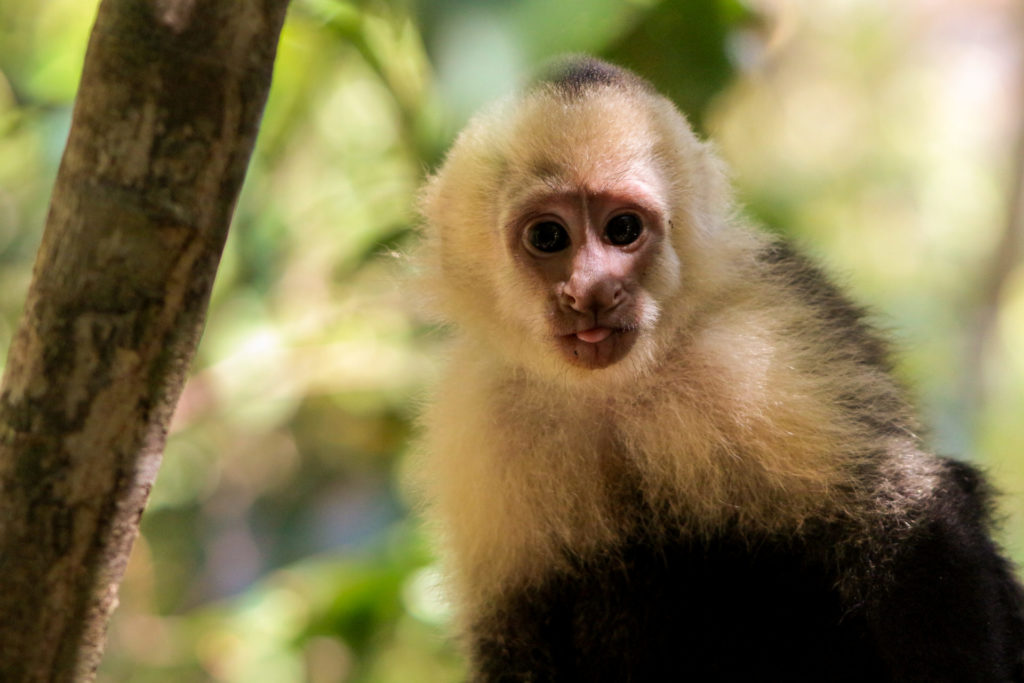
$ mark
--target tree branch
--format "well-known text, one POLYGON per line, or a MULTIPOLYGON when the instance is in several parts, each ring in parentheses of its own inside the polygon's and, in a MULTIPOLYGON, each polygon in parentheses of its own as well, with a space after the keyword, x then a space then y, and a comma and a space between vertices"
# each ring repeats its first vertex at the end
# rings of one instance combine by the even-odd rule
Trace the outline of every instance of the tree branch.
POLYGON ((288 0, 103 0, 91 37, 68 142, 58 176, 26 306, 10 351, 0 391, 0 681, 91 681, 100 658, 106 624, 164 444, 167 426, 197 344, 228 226, 253 146, 270 83, 278 37, 288 0))

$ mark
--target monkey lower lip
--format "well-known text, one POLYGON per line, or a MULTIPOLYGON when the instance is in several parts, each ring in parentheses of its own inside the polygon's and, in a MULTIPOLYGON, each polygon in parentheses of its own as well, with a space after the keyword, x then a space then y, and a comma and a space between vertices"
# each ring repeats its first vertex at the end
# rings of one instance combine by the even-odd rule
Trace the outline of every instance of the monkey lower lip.
POLYGON ((601 342, 610 336, 613 331, 611 328, 603 327, 595 327, 590 329, 578 332, 574 335, 580 340, 592 344, 601 342))

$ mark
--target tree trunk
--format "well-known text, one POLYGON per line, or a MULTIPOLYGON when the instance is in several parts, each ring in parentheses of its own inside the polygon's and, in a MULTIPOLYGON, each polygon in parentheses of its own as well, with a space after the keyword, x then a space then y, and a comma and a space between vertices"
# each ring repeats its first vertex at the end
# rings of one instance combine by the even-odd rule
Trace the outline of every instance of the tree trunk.
POLYGON ((216 268, 262 115, 287 0, 103 0, 91 37, 68 142, 60 167, 26 305, 9 354, 0 392, 0 681, 91 681, 100 658, 107 619, 116 604, 117 588, 158 466, 169 422, 200 335, 216 268))

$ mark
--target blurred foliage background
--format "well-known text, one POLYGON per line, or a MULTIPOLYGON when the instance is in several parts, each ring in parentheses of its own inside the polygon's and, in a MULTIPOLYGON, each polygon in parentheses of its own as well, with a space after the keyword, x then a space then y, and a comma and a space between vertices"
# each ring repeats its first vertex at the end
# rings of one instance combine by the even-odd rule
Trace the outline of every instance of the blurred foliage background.
MULTIPOLYGON (((1024 561, 1024 275, 1021 265, 1021 166, 1024 155, 1024 20, 1018 0, 489 0, 294 0, 283 38, 264 124, 222 263, 198 360, 185 390, 113 619, 100 681, 381 682, 457 681, 464 670, 445 634, 446 613, 428 544, 410 515, 398 484, 418 398, 428 382, 442 337, 419 322, 401 292, 401 252, 412 238, 415 187, 474 108, 517 85, 522 75, 553 54, 582 50, 614 59, 653 79, 721 147, 747 209, 766 225, 799 241, 877 312, 902 349, 900 372, 917 394, 938 450, 979 462, 1003 491, 1004 545, 1024 561)), ((0 0, 0 348, 6 350, 25 295, 97 0, 0 0)))

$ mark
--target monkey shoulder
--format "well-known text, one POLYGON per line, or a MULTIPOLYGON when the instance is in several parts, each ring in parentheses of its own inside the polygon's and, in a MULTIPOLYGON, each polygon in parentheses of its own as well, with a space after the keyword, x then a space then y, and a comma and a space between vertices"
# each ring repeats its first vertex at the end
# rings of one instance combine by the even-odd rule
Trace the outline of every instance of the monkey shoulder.
POLYGON ((866 364, 887 370, 891 369, 889 348, 882 336, 867 323, 867 310, 853 302, 825 273, 822 269, 791 244, 782 240, 776 240, 761 249, 756 257, 768 284, 781 289, 805 305, 817 318, 824 328, 844 337, 859 347, 858 358, 866 364))
POLYGON ((828 277, 823 270, 791 244, 781 239, 776 239, 761 248, 756 254, 755 258, 763 279, 758 285, 768 285, 768 290, 782 291, 780 300, 786 302, 793 300, 801 303, 817 325, 819 334, 834 342, 839 342, 838 347, 846 351, 856 363, 890 372, 892 368, 890 346, 868 321, 868 311, 855 303, 828 277))

